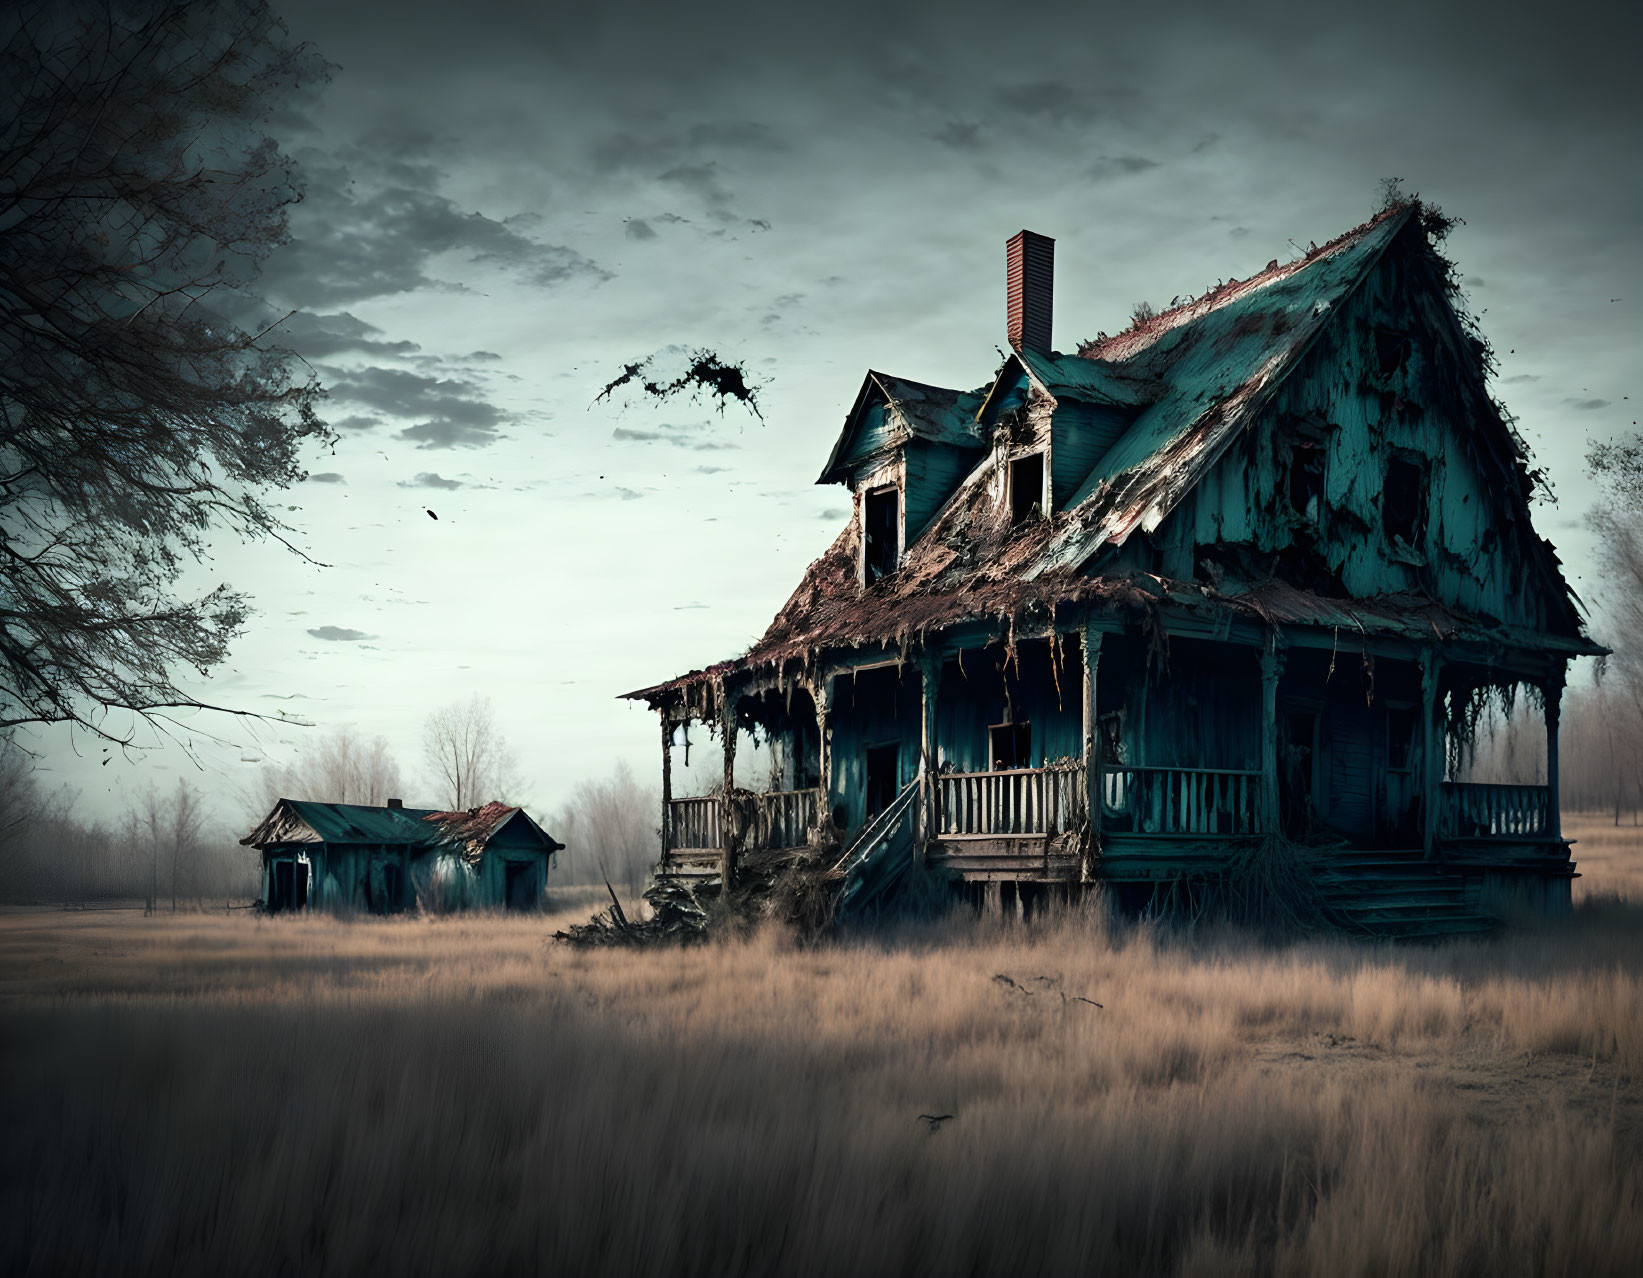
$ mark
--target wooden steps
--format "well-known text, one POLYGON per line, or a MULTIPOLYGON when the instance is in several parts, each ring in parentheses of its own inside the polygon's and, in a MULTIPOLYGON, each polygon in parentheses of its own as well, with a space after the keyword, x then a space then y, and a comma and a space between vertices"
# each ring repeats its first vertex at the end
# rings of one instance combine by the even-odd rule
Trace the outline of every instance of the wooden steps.
POLYGON ((1467 901, 1463 876, 1443 871, 1425 857, 1421 850, 1369 850, 1342 848, 1316 851, 1316 881, 1331 914, 1345 930, 1381 937, 1403 939, 1431 939, 1492 932, 1495 923, 1467 901))

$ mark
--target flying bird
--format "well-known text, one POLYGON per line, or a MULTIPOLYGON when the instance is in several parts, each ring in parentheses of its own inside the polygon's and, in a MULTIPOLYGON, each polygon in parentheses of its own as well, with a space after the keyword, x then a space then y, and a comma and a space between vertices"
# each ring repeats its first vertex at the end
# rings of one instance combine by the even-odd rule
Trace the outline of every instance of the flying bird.
POLYGON ((437 514, 431 509, 425 508, 425 511, 431 519, 438 520, 437 514))
POLYGON ((929 1132, 933 1133, 939 1130, 942 1123, 955 1117, 951 1114, 934 1115, 922 1114, 918 1116, 919 1120, 927 1123, 929 1132))

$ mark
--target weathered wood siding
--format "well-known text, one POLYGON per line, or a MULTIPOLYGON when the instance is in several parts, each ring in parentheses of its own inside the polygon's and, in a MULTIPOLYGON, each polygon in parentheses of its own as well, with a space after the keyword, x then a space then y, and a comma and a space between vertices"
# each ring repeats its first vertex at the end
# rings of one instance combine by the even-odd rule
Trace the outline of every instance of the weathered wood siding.
POLYGON ((1507 493, 1509 477, 1473 423, 1494 410, 1462 370, 1472 357, 1428 260, 1395 243, 1275 395, 1254 431, 1245 433, 1149 538, 1134 538, 1117 559, 1177 577, 1199 577, 1206 549, 1225 562, 1241 548, 1276 561, 1280 575, 1307 578, 1326 572, 1350 598, 1422 589, 1458 609, 1529 627, 1560 629, 1569 609, 1552 594, 1545 552, 1521 504, 1507 493), (1397 553, 1383 526, 1382 496, 1389 460, 1396 455, 1419 461, 1426 473, 1425 527, 1414 555, 1397 553), (1315 519, 1292 510, 1289 486, 1290 451, 1309 432, 1317 434, 1324 454, 1324 496, 1315 519), (1388 368, 1381 349, 1408 339, 1406 351, 1388 368))

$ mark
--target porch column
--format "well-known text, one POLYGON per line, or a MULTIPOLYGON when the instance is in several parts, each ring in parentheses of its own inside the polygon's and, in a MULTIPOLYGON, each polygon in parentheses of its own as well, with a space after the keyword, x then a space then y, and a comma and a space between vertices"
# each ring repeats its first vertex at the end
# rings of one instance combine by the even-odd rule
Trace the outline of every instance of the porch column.
POLYGON ((661 799, 660 850, 660 864, 665 872, 671 847, 671 738, 673 726, 666 711, 660 713, 662 745, 661 799))
POLYGON ((1086 623, 1083 633, 1083 695, 1082 702, 1086 832, 1081 857, 1081 882, 1088 883, 1094 880, 1095 863, 1100 851, 1102 757, 1097 738, 1099 728, 1097 690, 1098 668, 1103 632, 1086 623))
POLYGON ((833 676, 822 669, 812 694, 817 713, 818 741, 818 766, 820 793, 817 805, 817 839, 824 844, 832 822, 831 799, 830 713, 833 690, 833 676))
POLYGON ((1284 654, 1275 630, 1260 654, 1260 668, 1262 683, 1262 785, 1261 799, 1262 832, 1268 835, 1281 834, 1279 737, 1276 708, 1276 694, 1284 663, 1284 654))
POLYGON ((1434 858, 1439 834, 1442 803, 1442 779, 1445 762, 1443 727, 1439 720, 1439 664, 1437 654, 1430 648, 1423 648, 1420 656, 1423 735, 1421 781, 1423 824, 1423 848, 1427 858, 1434 858))
POLYGON ((1560 662, 1554 674, 1547 679, 1543 688, 1547 738, 1547 837, 1556 840, 1561 839, 1560 791, 1559 786, 1559 731, 1561 698, 1566 679, 1566 666, 1560 662))
POLYGON ((738 698, 721 684, 720 697, 721 731, 723 746, 723 792, 721 798, 722 882, 724 891, 728 892, 733 884, 740 835, 736 828, 734 794, 734 763, 737 741, 736 708, 738 698))
POLYGON ((919 661, 921 677, 923 711, 921 741, 920 776, 923 789, 917 856, 921 862, 926 856, 929 843, 934 839, 939 828, 938 806, 939 796, 936 708, 941 678, 941 655, 939 651, 926 651, 919 661))

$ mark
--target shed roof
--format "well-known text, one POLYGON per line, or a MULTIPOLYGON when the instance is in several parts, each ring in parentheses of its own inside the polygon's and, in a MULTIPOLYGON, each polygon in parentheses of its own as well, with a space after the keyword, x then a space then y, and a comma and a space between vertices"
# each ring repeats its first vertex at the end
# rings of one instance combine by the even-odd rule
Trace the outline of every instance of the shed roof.
POLYGON ((427 850, 457 848, 468 860, 477 860, 487 844, 513 822, 523 822, 519 829, 549 852, 563 848, 535 823, 522 808, 493 802, 467 810, 450 811, 306 801, 282 798, 241 844, 262 847, 277 843, 306 842, 346 845, 395 846, 427 850))

